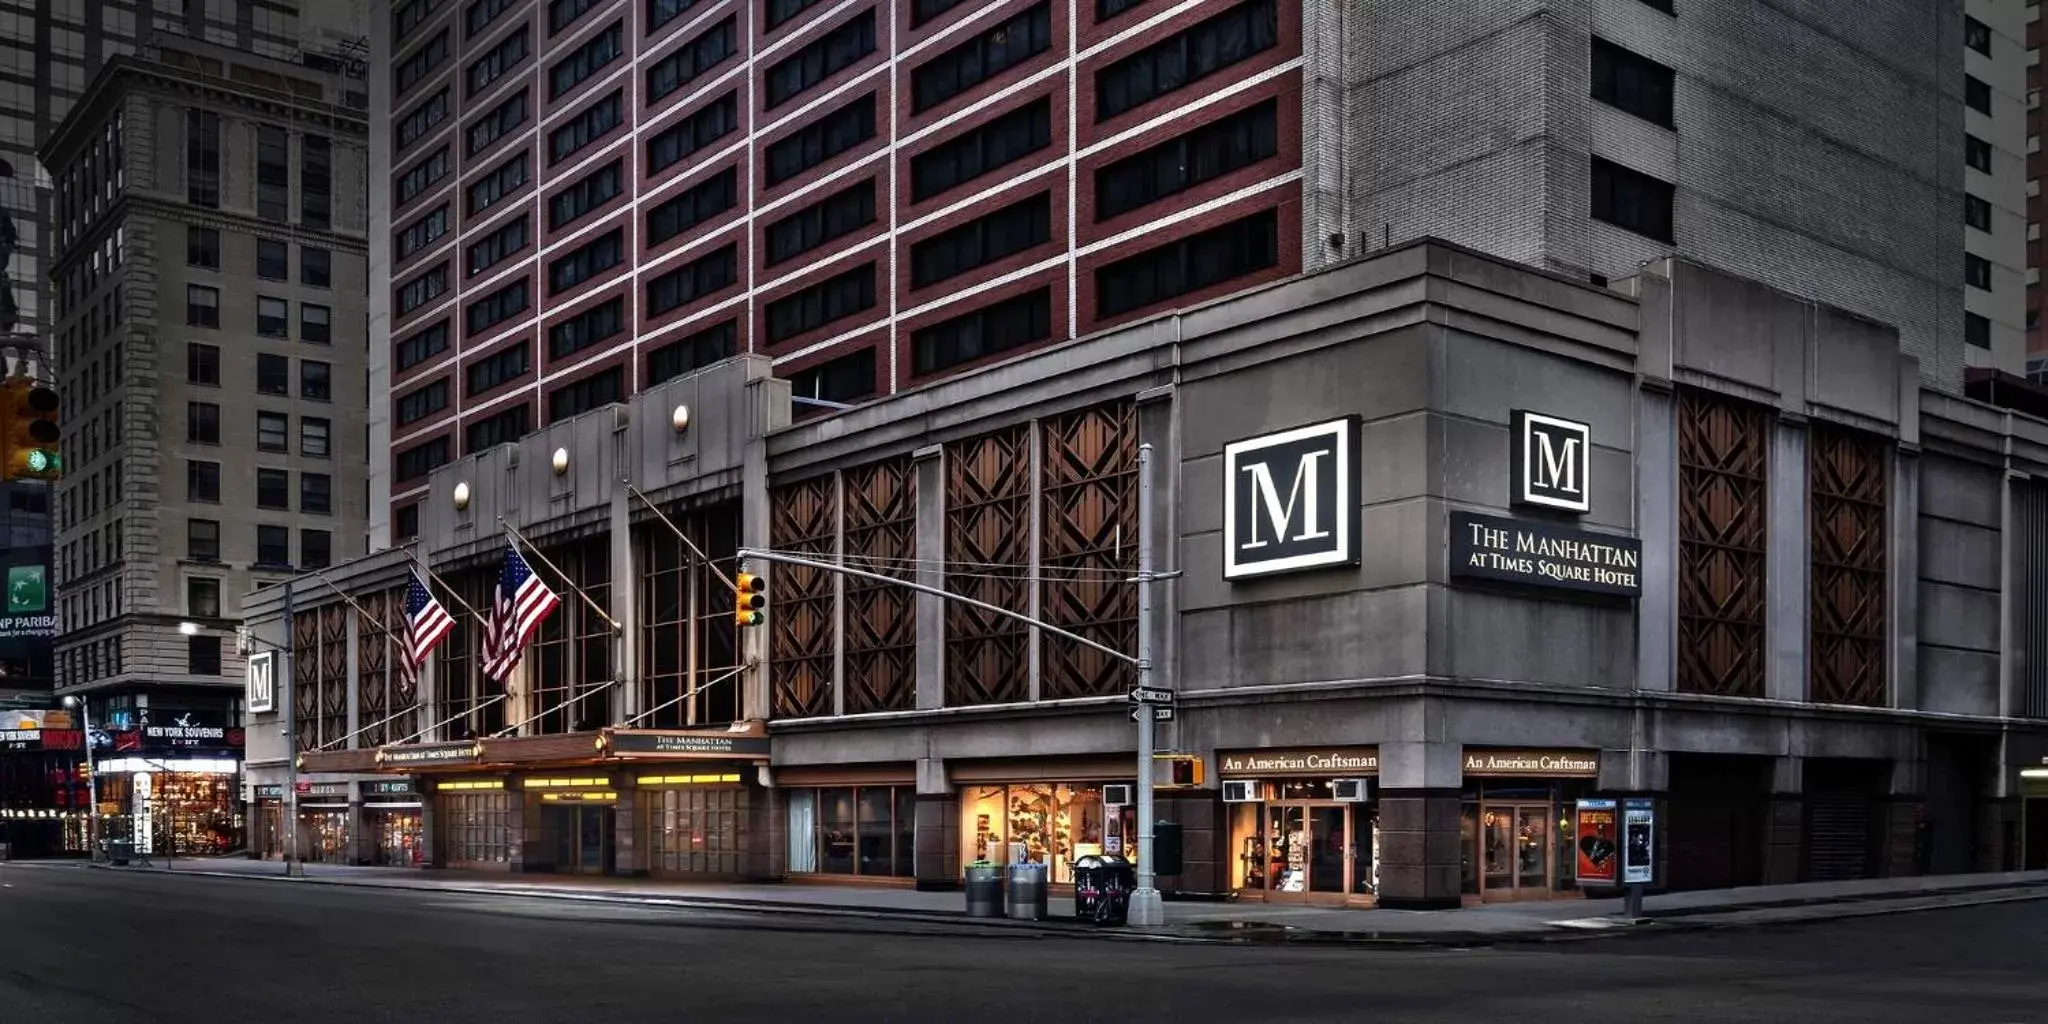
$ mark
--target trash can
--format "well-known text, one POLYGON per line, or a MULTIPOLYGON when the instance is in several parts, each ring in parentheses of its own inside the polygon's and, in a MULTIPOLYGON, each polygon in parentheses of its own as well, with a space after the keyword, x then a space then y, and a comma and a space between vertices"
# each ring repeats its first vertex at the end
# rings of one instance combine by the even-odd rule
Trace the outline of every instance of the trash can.
POLYGON ((1001 888, 1001 867, 991 864, 975 864, 965 868, 965 888, 967 913, 970 918, 997 918, 1002 916, 1003 910, 1001 888))
POLYGON ((132 841, 124 840, 111 840, 106 843, 107 856, 110 863, 117 866, 127 866, 134 855, 134 845, 132 841))
POLYGON ((1127 919, 1130 894, 1135 887, 1135 873, 1128 860, 1116 855, 1091 855, 1077 859, 1074 864, 1075 894, 1075 918, 1081 921, 1091 921, 1100 925, 1122 925, 1127 919))
POLYGON ((1027 862, 1014 864, 1009 867, 1005 897, 1006 916, 1011 919, 1035 921, 1047 918, 1047 865, 1027 862))

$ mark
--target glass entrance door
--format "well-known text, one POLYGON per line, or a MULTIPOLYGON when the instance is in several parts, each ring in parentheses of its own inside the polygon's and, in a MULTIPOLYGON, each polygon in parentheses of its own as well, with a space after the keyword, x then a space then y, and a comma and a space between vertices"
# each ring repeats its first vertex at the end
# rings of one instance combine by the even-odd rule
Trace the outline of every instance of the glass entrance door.
POLYGON ((614 809, 607 805, 558 805, 547 808, 549 824, 555 835, 555 871, 559 873, 603 874, 608 872, 611 858, 614 809))
POLYGON ((1275 803, 1260 806, 1258 814, 1262 826, 1249 846, 1244 881, 1246 889, 1262 889, 1269 901, 1342 902, 1350 888, 1354 859, 1352 815, 1365 816, 1364 809, 1341 803, 1275 803))
POLYGON ((1482 898, 1490 900, 1546 898, 1552 894, 1554 874, 1551 806, 1547 804, 1483 804, 1479 811, 1482 898))

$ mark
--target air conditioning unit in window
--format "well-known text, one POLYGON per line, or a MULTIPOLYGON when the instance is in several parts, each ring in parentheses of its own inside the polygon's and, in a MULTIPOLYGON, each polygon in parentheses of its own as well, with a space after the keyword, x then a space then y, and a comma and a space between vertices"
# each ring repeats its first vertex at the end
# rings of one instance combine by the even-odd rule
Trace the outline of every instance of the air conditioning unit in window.
POLYGON ((1334 779, 1332 785, 1333 799, 1342 802, 1365 802, 1369 800, 1370 780, 1364 778, 1334 779))
POLYGON ((1222 793, 1224 802, 1259 802, 1259 785, 1256 781, 1246 780, 1227 780, 1222 783, 1222 793))
POLYGON ((1107 784, 1102 787, 1104 805, 1109 808, 1128 806, 1134 803, 1131 784, 1107 784))

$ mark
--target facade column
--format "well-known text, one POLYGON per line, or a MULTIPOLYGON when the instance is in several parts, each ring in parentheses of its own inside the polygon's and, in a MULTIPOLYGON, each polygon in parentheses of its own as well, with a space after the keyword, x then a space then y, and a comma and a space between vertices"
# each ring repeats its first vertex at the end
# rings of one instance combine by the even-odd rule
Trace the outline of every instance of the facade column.
POLYGON ((914 870, 919 891, 950 891, 960 887, 961 871, 960 802, 947 777, 944 762, 934 757, 917 761, 917 791, 915 809, 914 870))
POLYGON ((1892 762, 1886 797, 1883 803, 1877 873, 1887 878, 1925 875, 1927 858, 1931 853, 1929 826, 1925 804, 1926 782, 1925 762, 1917 760, 1897 760, 1892 762))
POLYGON ((1638 603, 1638 690, 1666 692, 1674 690, 1678 615, 1678 458, 1676 436, 1676 402, 1671 392, 1645 388, 1640 391, 1638 454, 1637 522, 1641 546, 1641 596, 1638 603))
POLYGON ((614 808, 613 851, 612 874, 621 877, 641 877, 649 874, 645 851, 639 847, 638 808, 640 792, 627 771, 625 778, 615 781, 617 799, 614 808))
MULTIPOLYGON (((742 855, 744 876, 751 881, 781 881, 787 874, 787 809, 784 789, 763 785, 749 788, 746 816, 747 834, 742 855)), ((766 770, 759 770, 765 784, 766 770)))
POLYGON ((1804 421, 1780 416, 1772 429, 1766 565, 1768 618, 1765 696, 1777 700, 1805 702, 1808 691, 1808 646, 1810 553, 1807 508, 1808 433, 1804 421))
POLYGON ((620 724, 642 711, 642 694, 639 682, 638 578, 633 555, 631 512, 633 499, 624 481, 612 487, 609 514, 610 536, 610 614, 622 627, 614 638, 611 678, 616 681, 609 694, 607 723, 620 724))
POLYGON ((1768 803, 1765 841, 1763 883, 1767 885, 1791 884, 1800 881, 1803 874, 1803 859, 1805 804, 1803 792, 1803 759, 1796 757, 1780 757, 1773 760, 1771 791, 1768 803))
MULTIPOLYGON (((770 547, 770 500, 765 442, 757 429, 746 442, 742 468, 740 546, 764 549, 770 547)), ((742 717, 747 720, 766 721, 772 712, 768 668, 770 628, 752 628, 737 631, 737 654, 741 665, 749 666, 741 673, 742 695, 742 717)), ((749 570, 765 577, 771 596, 775 591, 774 564, 762 562, 750 566, 749 570)), ((754 382, 748 390, 760 393, 759 382, 754 382)))
MULTIPOLYGON (((942 446, 934 445, 917 450, 912 455, 916 486, 915 529, 916 581, 924 586, 943 587, 945 547, 945 478, 942 446)), ((914 597, 916 649, 916 707, 921 710, 944 707, 944 675, 945 608, 943 600, 923 592, 914 597)))
POLYGON ((1380 745, 1380 906, 1392 909, 1441 909, 1458 907, 1461 902, 1460 798, 1462 790, 1462 745, 1444 742, 1403 742, 1380 745))

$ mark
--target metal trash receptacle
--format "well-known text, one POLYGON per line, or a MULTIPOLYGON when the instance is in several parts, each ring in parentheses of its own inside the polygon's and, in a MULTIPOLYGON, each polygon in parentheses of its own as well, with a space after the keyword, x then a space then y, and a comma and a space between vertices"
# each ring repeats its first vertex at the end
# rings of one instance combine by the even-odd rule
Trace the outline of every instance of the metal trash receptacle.
POLYGON ((1044 920, 1047 916, 1048 892, 1046 864, 1028 863, 1016 863, 1009 867, 1005 897, 1006 917, 1015 920, 1044 920))
POLYGON ((118 866, 127 866, 134 855, 134 845, 132 841, 126 840, 113 840, 106 843, 107 858, 111 864, 118 866))
POLYGON ((965 870, 965 882, 966 910, 969 917, 978 918, 1000 918, 1003 914, 1001 867, 993 865, 972 865, 965 870))
POLYGON ((1075 919, 1105 925, 1121 925, 1127 922, 1129 896, 1134 887, 1135 871, 1124 857, 1113 855, 1089 855, 1074 861, 1075 919))

